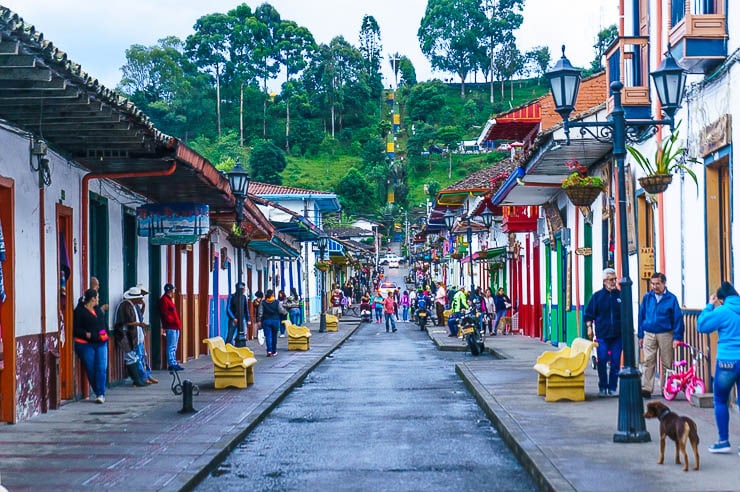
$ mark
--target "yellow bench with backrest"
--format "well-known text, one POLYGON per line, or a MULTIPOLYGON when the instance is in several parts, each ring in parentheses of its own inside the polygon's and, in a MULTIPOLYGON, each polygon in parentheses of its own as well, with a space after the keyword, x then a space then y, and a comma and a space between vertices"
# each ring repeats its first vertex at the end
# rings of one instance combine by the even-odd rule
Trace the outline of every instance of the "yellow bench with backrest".
POLYGON ((236 347, 230 344, 225 344, 221 336, 205 339, 202 341, 208 345, 214 368, 214 388, 220 389, 232 386, 238 388, 245 388, 249 385, 254 383, 254 374, 253 367, 257 362, 252 351, 246 347, 236 347))
POLYGON ((449 316, 451 315, 452 311, 451 309, 447 309, 443 311, 443 323, 445 326, 448 322, 449 316))
POLYGON ((333 315, 327 313, 326 315, 325 313, 326 327, 326 331, 329 332, 334 332, 338 331, 338 325, 339 321, 337 316, 333 315))
POLYGON ((286 326, 286 330, 288 338, 288 350, 295 350, 306 351, 310 349, 310 341, 311 333, 309 328, 292 324, 290 320, 284 320, 282 323, 286 326))
POLYGON ((558 351, 546 351, 538 357, 534 369, 538 374, 538 382, 537 395, 545 396, 545 400, 549 402, 564 399, 575 401, 585 401, 585 370, 589 363, 592 349, 599 344, 582 338, 575 338, 570 347, 566 347, 558 351))

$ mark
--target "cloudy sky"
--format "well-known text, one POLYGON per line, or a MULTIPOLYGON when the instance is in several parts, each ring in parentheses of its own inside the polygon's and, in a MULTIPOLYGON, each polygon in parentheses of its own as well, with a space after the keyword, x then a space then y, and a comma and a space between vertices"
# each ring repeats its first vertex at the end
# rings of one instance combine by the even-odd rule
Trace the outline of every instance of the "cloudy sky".
MULTIPOLYGON (((72 60, 81 64, 84 70, 112 89, 120 79, 120 68, 125 62, 125 50, 133 44, 151 45, 167 35, 175 35, 183 39, 193 32, 192 27, 198 18, 208 13, 226 12, 239 4, 238 0, 62 0, 0 0, 0 4, 14 11, 43 33, 45 38, 67 53, 72 60)), ((373 15, 380 26, 384 54, 398 52, 409 57, 415 65, 418 79, 449 78, 450 74, 433 72, 420 50, 416 34, 426 6, 426 0, 270 0, 283 19, 293 20, 309 29, 318 42, 327 43, 339 33, 356 46, 363 14, 373 15)), ((523 25, 517 34, 517 44, 522 51, 541 45, 549 46, 554 61, 560 56, 560 44, 566 44, 568 57, 575 66, 587 66, 593 57, 593 46, 597 31, 616 22, 618 0, 526 0, 523 25)), ((253 9, 265 0, 246 0, 253 9)), ((388 64, 383 63, 387 79, 391 76, 388 64)))

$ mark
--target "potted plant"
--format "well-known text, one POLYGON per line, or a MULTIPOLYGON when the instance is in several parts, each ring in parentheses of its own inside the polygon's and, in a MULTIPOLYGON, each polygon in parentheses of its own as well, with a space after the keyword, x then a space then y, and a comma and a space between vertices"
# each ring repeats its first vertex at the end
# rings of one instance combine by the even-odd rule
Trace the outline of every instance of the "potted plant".
POLYGON ((673 174, 681 170, 685 171, 692 179, 698 188, 698 182, 695 173, 686 165, 684 161, 697 162, 694 158, 682 159, 686 148, 675 148, 680 133, 677 128, 666 138, 656 150, 655 155, 652 161, 637 149, 631 146, 626 147, 639 166, 647 175, 638 179, 643 189, 648 193, 655 194, 664 192, 672 181, 673 174))
POLYGON ((331 265, 331 260, 317 260, 315 264, 315 268, 322 272, 327 272, 331 265))
POLYGON ((574 171, 570 175, 561 182, 561 186, 571 202, 576 206, 584 206, 589 207, 598 196, 604 189, 604 182, 600 177, 587 175, 587 167, 582 165, 575 159, 571 159, 565 162, 566 167, 574 171))

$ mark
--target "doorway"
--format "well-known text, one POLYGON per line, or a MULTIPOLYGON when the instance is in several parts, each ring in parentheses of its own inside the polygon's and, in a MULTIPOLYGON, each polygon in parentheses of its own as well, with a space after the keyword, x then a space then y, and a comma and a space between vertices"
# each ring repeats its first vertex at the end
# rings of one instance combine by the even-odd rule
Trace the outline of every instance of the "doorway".
POLYGON ((15 256, 14 215, 14 180, 0 176, 0 229, 1 235, 4 240, 0 240, 4 245, 4 254, 0 253, 0 272, 2 276, 5 298, 4 302, 0 302, 0 351, 3 367, 0 371, 0 422, 16 423, 16 350, 14 308, 15 304, 14 263, 15 256))
POLYGON ((728 156, 706 167, 706 226, 707 278, 707 292, 713 292, 723 280, 733 282, 732 267, 731 215, 730 200, 731 181, 728 156))
POLYGON ((57 258, 60 281, 57 285, 57 297, 59 309, 58 318, 58 327, 60 367, 60 396, 61 400, 68 400, 74 397, 75 366, 74 345, 72 326, 75 292, 73 281, 74 275, 72 258, 73 248, 73 225, 72 208, 57 203, 56 208, 56 229, 58 233, 57 258))
POLYGON ((650 278, 656 270, 655 257, 655 229, 654 212, 652 202, 648 200, 647 195, 643 194, 637 197, 637 215, 639 263, 640 278, 638 282, 639 298, 641 299, 650 289, 650 278))

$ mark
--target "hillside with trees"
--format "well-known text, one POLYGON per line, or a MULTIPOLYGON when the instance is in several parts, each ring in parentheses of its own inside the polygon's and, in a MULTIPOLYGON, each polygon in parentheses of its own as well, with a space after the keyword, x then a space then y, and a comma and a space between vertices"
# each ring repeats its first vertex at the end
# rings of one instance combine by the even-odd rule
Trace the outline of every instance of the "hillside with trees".
POLYGON ((546 46, 520 53, 513 32, 521 25, 523 0, 430 0, 417 33, 421 48, 436 70, 457 77, 459 84, 449 80, 417 81, 413 62, 401 52, 383 56, 381 28, 370 14, 363 18, 355 41, 336 36, 327 44, 317 43, 309 30, 285 18, 267 2, 254 9, 244 3, 225 13, 207 14, 196 21, 193 34, 184 39, 166 35, 153 46, 132 45, 127 51, 118 88, 151 118, 158 128, 185 141, 223 170, 231 168, 236 158, 249 163, 253 180, 336 192, 348 214, 384 217, 421 205, 435 191, 505 157, 499 153, 473 154, 454 153, 460 141, 476 139, 489 117, 548 92, 542 77, 551 60, 546 46), (395 134, 395 158, 386 156, 386 144, 392 124, 380 68, 389 62, 394 74, 395 100, 401 118, 400 131, 395 134), (387 206, 388 186, 394 186, 395 205, 387 206), (439 12, 450 12, 439 22, 439 12), (279 84, 280 91, 270 91, 279 84))

